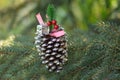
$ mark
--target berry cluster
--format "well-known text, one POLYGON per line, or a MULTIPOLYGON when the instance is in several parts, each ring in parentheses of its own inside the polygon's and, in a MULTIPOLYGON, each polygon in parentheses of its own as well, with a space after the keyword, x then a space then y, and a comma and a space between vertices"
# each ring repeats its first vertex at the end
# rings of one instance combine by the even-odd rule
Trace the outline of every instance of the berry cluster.
POLYGON ((55 20, 51 20, 53 21, 48 21, 47 24, 49 26, 54 25, 54 29, 58 29, 60 27, 57 25, 57 21, 55 20))

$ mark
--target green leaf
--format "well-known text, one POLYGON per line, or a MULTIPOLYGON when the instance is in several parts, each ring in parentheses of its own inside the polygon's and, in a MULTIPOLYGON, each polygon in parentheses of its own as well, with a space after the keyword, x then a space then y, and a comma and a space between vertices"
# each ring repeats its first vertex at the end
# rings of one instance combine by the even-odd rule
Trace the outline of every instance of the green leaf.
MULTIPOLYGON (((51 4, 49 4, 47 10, 47 12, 48 20, 51 21, 54 19, 55 19, 55 9, 53 5, 51 4)), ((50 26, 50 32, 53 28, 53 26, 50 26)))
POLYGON ((54 19, 55 19, 55 9, 53 5, 51 4, 49 4, 47 10, 47 15, 50 21, 54 19))

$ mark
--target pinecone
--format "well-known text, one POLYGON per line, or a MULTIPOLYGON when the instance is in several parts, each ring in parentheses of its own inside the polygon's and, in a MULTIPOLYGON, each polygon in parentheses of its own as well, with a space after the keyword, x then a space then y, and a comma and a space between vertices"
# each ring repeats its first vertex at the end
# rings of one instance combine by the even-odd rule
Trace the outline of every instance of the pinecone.
POLYGON ((36 31, 37 36, 35 38, 35 42, 37 50, 38 50, 43 64, 45 64, 46 68, 48 68, 49 71, 52 72, 50 71, 60 72, 60 70, 62 70, 63 65, 67 60, 67 51, 66 47, 67 47, 66 39, 66 35, 64 31, 60 25, 58 25, 56 20, 55 19, 54 10, 55 12, 54 8, 55 9, 53 5, 49 5, 47 9, 47 20, 48 18, 47 22, 44 23, 44 22, 39 12, 36 16, 36 17, 40 25, 37 26, 37 33, 36 31))
POLYGON ((66 47, 67 47, 66 39, 66 35, 60 36, 62 37, 56 37, 58 38, 48 35, 50 34, 46 35, 42 35, 41 37, 38 32, 36 38, 35 36, 35 41, 36 47, 39 52, 39 54, 41 58, 43 64, 45 64, 46 68, 49 68, 47 69, 51 72, 53 71, 60 72, 61 69, 62 71, 63 65, 67 60, 67 51, 66 47))

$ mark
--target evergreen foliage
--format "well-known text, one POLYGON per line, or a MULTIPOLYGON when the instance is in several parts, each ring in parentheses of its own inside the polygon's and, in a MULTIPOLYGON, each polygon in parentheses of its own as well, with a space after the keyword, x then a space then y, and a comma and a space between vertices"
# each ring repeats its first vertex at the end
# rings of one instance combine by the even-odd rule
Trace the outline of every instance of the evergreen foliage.
POLYGON ((34 36, 22 35, 21 36, 15 35, 4 40, 0 42, 0 80, 119 80, 120 78, 120 26, 110 23, 105 23, 103 22, 96 25, 92 25, 95 26, 95 29, 90 30, 86 33, 79 30, 80 29, 75 29, 68 33, 68 61, 65 65, 63 71, 59 72, 61 73, 48 72, 44 66, 42 65, 34 44, 34 36), (5 44, 3 43, 7 43, 7 45, 5 44))

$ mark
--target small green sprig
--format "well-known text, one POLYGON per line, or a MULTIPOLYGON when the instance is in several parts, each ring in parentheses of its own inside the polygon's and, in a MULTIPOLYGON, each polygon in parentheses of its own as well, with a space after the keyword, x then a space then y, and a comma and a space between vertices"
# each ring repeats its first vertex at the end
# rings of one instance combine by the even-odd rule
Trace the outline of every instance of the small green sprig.
MULTIPOLYGON (((54 6, 55 5, 49 4, 47 8, 47 11, 48 21, 51 21, 55 19, 55 10, 54 6)), ((50 28, 50 32, 53 28, 53 27, 51 24, 50 28)))

